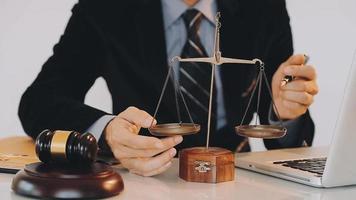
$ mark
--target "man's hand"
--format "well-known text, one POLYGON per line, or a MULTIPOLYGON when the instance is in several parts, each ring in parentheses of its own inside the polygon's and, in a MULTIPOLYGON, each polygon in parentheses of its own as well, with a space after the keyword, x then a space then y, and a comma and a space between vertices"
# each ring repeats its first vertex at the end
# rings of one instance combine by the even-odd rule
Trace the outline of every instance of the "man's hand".
POLYGON ((177 150, 172 147, 182 142, 182 136, 177 136, 160 139, 153 137, 142 136, 138 135, 141 127, 146 128, 150 127, 152 120, 152 116, 145 112, 134 107, 129 107, 112 120, 107 126, 105 130, 105 138, 115 157, 120 161, 123 166, 133 173, 144 176, 152 176, 161 173, 169 168, 172 163, 172 159, 175 155, 177 150))
POLYGON ((303 65, 305 61, 305 55, 295 55, 290 57, 287 61, 281 64, 279 68, 274 75, 272 81, 272 87, 273 97, 277 108, 280 115, 281 119, 294 119, 300 116, 306 112, 308 108, 313 102, 314 97, 318 92, 318 87, 316 81, 316 72, 313 66, 307 65, 303 65), (297 78, 290 82, 283 86, 282 87, 281 82, 285 75, 293 76, 297 78))

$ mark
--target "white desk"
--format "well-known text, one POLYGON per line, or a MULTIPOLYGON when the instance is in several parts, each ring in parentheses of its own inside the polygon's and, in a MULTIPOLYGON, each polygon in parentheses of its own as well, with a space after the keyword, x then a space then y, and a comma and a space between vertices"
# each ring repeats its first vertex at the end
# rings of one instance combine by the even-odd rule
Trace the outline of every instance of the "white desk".
MULTIPOLYGON (((159 199, 168 200, 185 200, 192 199, 196 200, 217 199, 226 200, 230 199, 239 200, 251 200, 256 199, 260 200, 275 199, 298 199, 327 200, 335 199, 339 200, 346 199, 356 199, 356 186, 343 187, 328 189, 319 189, 255 173, 240 169, 236 169, 236 174, 235 181, 216 184, 207 184, 186 182, 178 177, 178 161, 176 160, 169 170, 162 174, 154 177, 141 177, 130 173, 125 170, 118 170, 124 180, 125 190, 119 195, 110 199, 137 200, 155 200, 159 199)), ((23 199, 29 199, 17 195, 12 192, 10 188, 13 175, 9 174, 0 174, 0 198, 5 200, 10 199, 18 200, 23 199)))

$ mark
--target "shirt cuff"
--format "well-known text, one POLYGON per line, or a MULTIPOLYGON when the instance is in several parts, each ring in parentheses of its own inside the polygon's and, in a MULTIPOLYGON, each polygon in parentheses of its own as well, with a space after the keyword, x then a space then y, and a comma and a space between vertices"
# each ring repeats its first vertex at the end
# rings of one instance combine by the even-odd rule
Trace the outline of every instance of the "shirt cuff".
MULTIPOLYGON (((297 118, 292 120, 283 120, 282 122, 284 127, 287 128, 287 133, 284 137, 277 139, 281 146, 286 147, 300 146, 302 144, 297 144, 300 139, 301 135, 303 135, 299 132, 300 128, 298 127, 302 126, 303 122, 304 115, 302 115, 297 118)), ((278 118, 273 110, 273 106, 271 105, 269 110, 269 114, 268 119, 270 124, 273 125, 279 125, 281 124, 278 118)))
POLYGON ((99 141, 102 134, 104 130, 107 125, 115 116, 113 115, 104 115, 92 124, 87 130, 87 132, 91 133, 96 139, 98 141, 99 141))

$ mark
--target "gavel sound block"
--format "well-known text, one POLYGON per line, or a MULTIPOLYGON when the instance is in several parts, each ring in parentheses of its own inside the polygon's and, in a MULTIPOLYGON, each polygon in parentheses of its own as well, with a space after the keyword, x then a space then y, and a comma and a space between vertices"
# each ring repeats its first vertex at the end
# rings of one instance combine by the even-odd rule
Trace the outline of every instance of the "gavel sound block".
POLYGON ((192 182, 215 183, 230 181, 234 180, 235 167, 234 166, 234 156, 232 152, 226 149, 215 147, 209 147, 208 149, 204 147, 194 147, 192 148, 184 149, 180 151, 179 156, 179 177, 187 181, 192 182))
POLYGON ((95 163, 86 167, 78 167, 71 165, 44 163, 38 163, 27 164, 25 168, 17 173, 12 182, 12 189, 18 194, 25 196, 49 199, 55 198, 68 199, 83 199, 104 198, 113 196, 118 194, 123 190, 124 186, 121 176, 113 170, 110 166, 99 163, 95 163))
POLYGON ((36 138, 36 154, 43 163, 39 162, 26 165, 25 168, 18 172, 13 179, 12 184, 12 188, 15 193, 25 196, 49 199, 57 198, 66 199, 83 199, 104 198, 113 196, 119 194, 124 188, 124 184, 121 176, 117 173, 108 165, 101 163, 95 162, 98 147, 95 139, 92 134, 87 133, 81 134, 74 131, 53 131, 45 130, 36 138))

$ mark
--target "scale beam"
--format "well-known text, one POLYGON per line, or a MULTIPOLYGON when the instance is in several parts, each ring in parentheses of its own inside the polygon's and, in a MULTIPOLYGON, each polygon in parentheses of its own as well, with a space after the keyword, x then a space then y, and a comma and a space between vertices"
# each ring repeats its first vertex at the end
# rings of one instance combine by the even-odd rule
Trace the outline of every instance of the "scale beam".
POLYGON ((178 60, 176 61, 183 62, 199 62, 208 63, 216 65, 229 64, 249 64, 253 65, 258 63, 263 64, 263 62, 259 59, 248 60, 244 59, 238 59, 232 58, 220 57, 220 59, 218 61, 215 57, 191 58, 187 58, 175 57, 173 58, 178 60))

